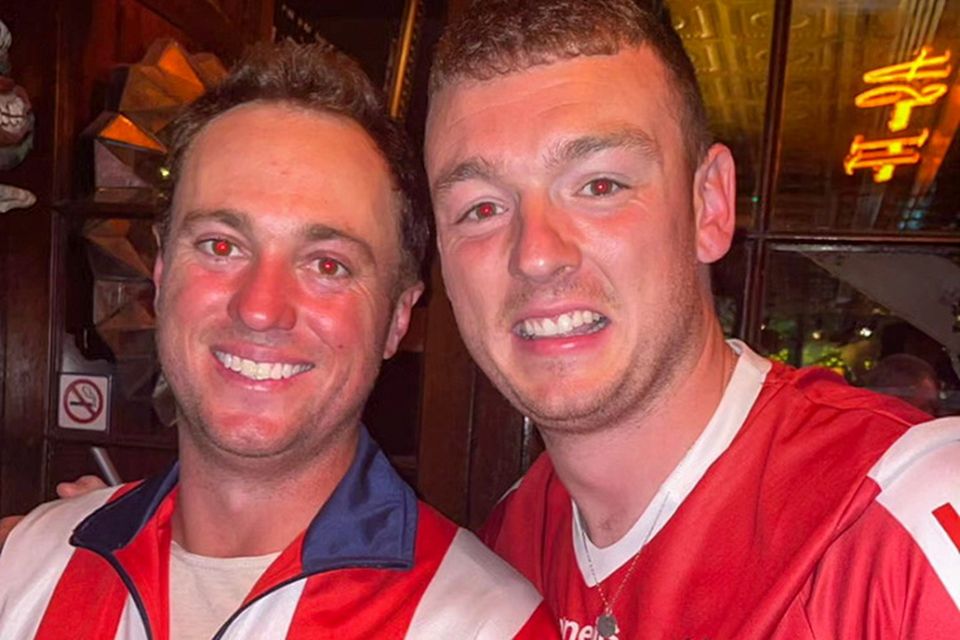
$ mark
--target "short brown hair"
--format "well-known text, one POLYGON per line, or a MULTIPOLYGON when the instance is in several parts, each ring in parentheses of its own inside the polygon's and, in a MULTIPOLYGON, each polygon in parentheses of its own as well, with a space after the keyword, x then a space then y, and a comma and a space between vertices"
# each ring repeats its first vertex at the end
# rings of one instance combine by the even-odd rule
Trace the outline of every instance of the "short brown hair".
MULTIPOLYGON (((389 166, 395 187, 400 195, 399 230, 401 238, 403 262, 401 277, 405 283, 418 279, 429 236, 429 217, 421 165, 400 125, 389 117, 380 94, 357 63, 328 43, 299 44, 285 42, 276 44, 262 43, 249 48, 224 80, 184 109, 171 124, 168 166, 171 172, 167 187, 171 195, 179 181, 185 156, 196 136, 216 117, 237 106, 252 102, 278 103, 345 116, 360 125, 373 140, 389 166)), ((161 239, 169 232, 169 208, 159 221, 161 239)))
POLYGON ((653 49, 673 76, 675 91, 683 106, 680 122, 685 138, 686 152, 692 168, 697 166, 712 142, 705 109, 692 63, 671 23, 669 13, 660 1, 602 0, 474 0, 461 19, 449 25, 438 43, 430 78, 430 94, 461 80, 488 80, 498 76, 511 74, 535 66, 581 56, 617 54, 623 47, 646 45, 653 49))

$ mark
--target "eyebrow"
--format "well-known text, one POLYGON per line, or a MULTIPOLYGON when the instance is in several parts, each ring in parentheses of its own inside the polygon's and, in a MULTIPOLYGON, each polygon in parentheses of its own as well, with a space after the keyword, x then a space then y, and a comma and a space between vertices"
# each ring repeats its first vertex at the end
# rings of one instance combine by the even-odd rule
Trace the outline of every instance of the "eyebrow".
MULTIPOLYGON (((246 212, 230 209, 219 209, 215 210, 194 210, 185 214, 182 226, 186 231, 204 221, 212 220, 234 229, 245 235, 252 235, 253 225, 252 216, 246 212)), ((366 241, 338 228, 318 223, 309 223, 301 226, 298 230, 298 236, 310 242, 317 242, 329 240, 340 240, 356 246, 364 255, 366 259, 372 262, 376 262, 374 251, 366 241)))
MULTIPOLYGON (((643 130, 635 128, 626 128, 606 134, 587 135, 561 141, 548 150, 545 156, 547 166, 553 168, 572 162, 609 149, 624 148, 636 150, 642 155, 662 166, 662 153, 655 139, 643 130)), ((504 173, 497 163, 481 157, 472 157, 460 162, 452 167, 441 172, 440 177, 433 185, 433 191, 438 194, 451 188, 458 183, 470 180, 494 180, 504 173)))
POLYGON ((587 135, 562 141, 549 150, 545 157, 547 166, 556 167, 611 149, 631 149, 662 166, 662 153, 655 139, 643 130, 635 128, 625 128, 608 134, 592 135, 587 135))
POLYGON ((433 184, 433 190, 438 193, 449 189, 458 183, 470 180, 490 180, 500 175, 501 171, 497 164, 481 157, 471 157, 441 172, 441 177, 433 184))

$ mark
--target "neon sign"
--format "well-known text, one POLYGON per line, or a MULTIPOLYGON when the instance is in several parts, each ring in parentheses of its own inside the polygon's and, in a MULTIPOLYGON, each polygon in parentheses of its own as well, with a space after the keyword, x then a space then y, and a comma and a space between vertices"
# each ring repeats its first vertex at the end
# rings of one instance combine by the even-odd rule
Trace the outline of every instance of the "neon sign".
MULTIPOLYGON (((946 50, 943 55, 933 56, 929 47, 923 47, 914 59, 901 63, 878 68, 863 74, 864 83, 880 85, 861 92, 853 101, 858 108, 892 107, 886 128, 893 133, 899 133, 908 128, 914 108, 932 106, 948 92, 947 84, 936 81, 945 79, 951 74, 950 51, 946 50)), ((857 169, 872 169, 874 182, 881 183, 891 180, 896 166, 919 163, 921 157, 919 150, 929 139, 929 131, 923 128, 919 133, 869 141, 861 133, 855 136, 843 164, 845 172, 851 176, 857 169)))

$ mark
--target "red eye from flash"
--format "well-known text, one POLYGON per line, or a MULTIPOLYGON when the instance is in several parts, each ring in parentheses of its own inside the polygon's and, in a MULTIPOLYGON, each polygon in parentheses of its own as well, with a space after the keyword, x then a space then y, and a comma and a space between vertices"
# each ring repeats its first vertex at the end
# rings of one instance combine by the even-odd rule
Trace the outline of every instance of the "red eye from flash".
POLYGON ((594 195, 605 195, 611 192, 613 188, 613 181, 605 179, 600 179, 593 182, 591 190, 594 195))
POLYGON ((483 203, 478 205, 476 211, 478 219, 484 219, 488 218, 492 216, 496 213, 496 207, 491 203, 483 203))
POLYGON ((328 275, 334 275, 338 272, 339 268, 339 264, 337 261, 330 258, 327 258, 320 261, 320 270, 323 274, 328 275))
POLYGON ((231 251, 232 247, 231 243, 225 240, 218 240, 213 243, 212 248, 214 254, 221 257, 225 257, 229 255, 231 251))

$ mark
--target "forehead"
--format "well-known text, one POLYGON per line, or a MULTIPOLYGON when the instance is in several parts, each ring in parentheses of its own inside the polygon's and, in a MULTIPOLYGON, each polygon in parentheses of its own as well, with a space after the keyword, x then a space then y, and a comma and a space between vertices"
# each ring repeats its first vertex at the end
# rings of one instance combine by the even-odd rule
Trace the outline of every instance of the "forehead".
POLYGON ((336 114, 308 110, 281 104, 250 103, 230 110, 212 120, 196 137, 187 151, 174 197, 174 215, 179 218, 184 211, 228 209, 252 214, 253 219, 273 222, 289 218, 292 222, 310 219, 354 230, 392 229, 394 225, 382 223, 397 215, 392 179, 387 163, 368 134, 353 120, 336 114))
POLYGON ((441 168, 460 156, 494 156, 503 153, 533 157, 541 155, 545 147, 571 137, 628 128, 644 130, 661 148, 674 146, 680 139, 679 104, 669 84, 669 74, 658 56, 647 47, 627 48, 611 56, 583 56, 539 66, 484 81, 463 81, 447 86, 432 97, 428 119, 425 150, 427 167, 432 180, 441 168))

